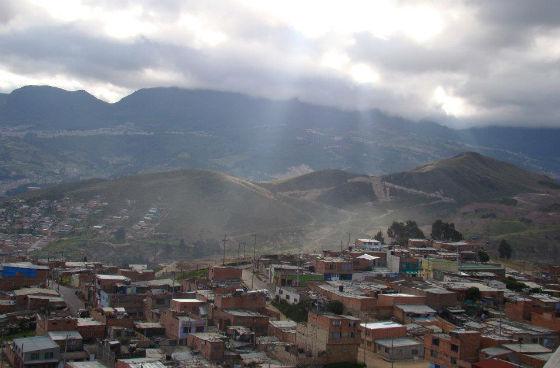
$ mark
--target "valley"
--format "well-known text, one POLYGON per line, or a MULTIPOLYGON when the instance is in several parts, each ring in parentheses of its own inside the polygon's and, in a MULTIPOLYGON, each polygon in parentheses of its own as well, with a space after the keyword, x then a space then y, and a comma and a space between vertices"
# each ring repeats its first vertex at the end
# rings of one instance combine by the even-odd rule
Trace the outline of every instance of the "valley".
MULTIPOLYGON (((258 240, 258 253, 313 251, 336 249, 350 237, 371 236, 379 231, 384 232, 393 221, 415 220, 428 235, 432 223, 437 219, 453 222, 468 238, 487 239, 489 253, 495 256, 497 243, 504 238, 513 245, 515 257, 537 259, 539 252, 545 252, 552 263, 560 258, 557 246, 560 234, 560 192, 554 179, 475 153, 469 152, 421 166, 407 172, 374 177, 337 170, 318 171, 291 178, 264 182, 253 182, 223 173, 201 170, 185 170, 135 175, 112 180, 100 179, 54 186, 47 189, 30 191, 4 203, 5 213, 15 213, 3 233, 51 234, 38 252, 41 256, 54 257, 61 253, 74 258, 116 259, 128 262, 219 257, 223 250, 223 238, 227 235, 226 252, 235 252, 252 245, 255 233, 258 240), (51 221, 51 227, 43 230, 40 220, 21 228, 22 219, 29 218, 28 207, 50 208, 59 219, 51 221)), ((4 241, 4 253, 12 250, 4 241)))

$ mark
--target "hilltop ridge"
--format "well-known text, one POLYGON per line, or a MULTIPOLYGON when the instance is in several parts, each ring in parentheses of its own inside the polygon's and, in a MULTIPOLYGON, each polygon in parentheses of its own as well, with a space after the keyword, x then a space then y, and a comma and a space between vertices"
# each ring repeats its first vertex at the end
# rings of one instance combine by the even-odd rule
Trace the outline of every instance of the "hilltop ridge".
POLYGON ((0 97, 0 194, 27 184, 54 183, 100 177, 117 177, 149 171, 162 171, 182 169, 206 169, 224 172, 253 181, 263 182, 286 176, 302 167, 312 171, 335 169, 378 176, 410 170, 424 163, 475 150, 480 153, 530 169, 560 175, 559 151, 560 129, 534 129, 509 127, 456 130, 434 122, 409 120, 377 110, 353 111, 311 104, 297 100, 271 100, 232 92, 170 87, 157 87, 138 90, 114 103, 103 102, 85 91, 69 91, 47 86, 26 86, 0 97))

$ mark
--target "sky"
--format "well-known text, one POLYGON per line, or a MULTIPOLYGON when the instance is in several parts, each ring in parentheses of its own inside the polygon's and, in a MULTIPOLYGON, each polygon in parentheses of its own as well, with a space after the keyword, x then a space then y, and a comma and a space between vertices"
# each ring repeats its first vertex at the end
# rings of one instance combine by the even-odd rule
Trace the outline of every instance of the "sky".
POLYGON ((319 0, 129 0, 0 0, 0 91, 5 93, 29 84, 46 84, 71 90, 84 89, 101 99, 113 102, 140 88, 163 86, 216 89, 278 99, 297 98, 304 101, 350 109, 376 109, 415 120, 429 119, 454 127, 490 125, 541 126, 560 127, 560 0, 468 0, 463 1, 319 0))

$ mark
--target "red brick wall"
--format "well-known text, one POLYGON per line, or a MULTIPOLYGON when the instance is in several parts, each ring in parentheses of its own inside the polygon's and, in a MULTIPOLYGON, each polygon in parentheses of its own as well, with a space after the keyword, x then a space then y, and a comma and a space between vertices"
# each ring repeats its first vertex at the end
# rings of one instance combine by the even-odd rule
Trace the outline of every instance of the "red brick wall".
POLYGON ((214 282, 219 281, 225 281, 230 280, 241 279, 242 275, 242 270, 238 268, 223 266, 215 266, 209 269, 209 279, 214 282))
POLYGON ((242 309, 261 312, 265 309, 266 305, 266 297, 264 293, 258 293, 255 292, 251 293, 246 293, 238 295, 233 294, 221 295, 215 295, 215 306, 220 309, 242 309))
POLYGON ((191 313, 197 315, 199 314, 199 308, 205 304, 206 303, 202 301, 198 301, 180 302, 182 301, 176 299, 172 299, 170 303, 170 310, 183 313, 191 313))
POLYGON ((415 295, 405 296, 397 294, 379 294, 378 297, 377 304, 380 306, 393 306, 397 304, 414 305, 421 305, 426 303, 426 296, 415 295))
POLYGON ((531 320, 531 301, 516 301, 514 302, 509 302, 505 304, 505 312, 506 316, 515 321, 524 322, 531 320))
POLYGON ((315 261, 315 272, 321 274, 349 274, 353 273, 352 265, 352 261, 338 262, 334 262, 326 260, 320 259, 315 261))
POLYGON ((555 331, 560 332, 560 318, 557 318, 554 314, 550 313, 545 313, 541 314, 535 313, 531 313, 531 324, 542 327, 548 328, 555 331))
POLYGON ((178 319, 175 318, 175 312, 169 310, 164 312, 163 312, 161 316, 160 323, 164 326, 165 330, 165 334, 167 338, 172 339, 178 339, 179 323, 178 319))
POLYGON ((268 328, 268 332, 267 335, 277 337, 279 341, 294 344, 296 341, 296 336, 295 329, 293 330, 286 330, 279 328, 276 327, 269 324, 268 328))
POLYGON ((42 287, 46 287, 46 281, 48 277, 49 270, 37 270, 36 277, 27 277, 19 273, 14 277, 0 278, 0 290, 7 291, 12 290, 16 290, 25 287, 37 286, 42 287))
POLYGON ((362 340, 373 341, 378 339, 397 338, 406 336, 407 331, 406 326, 399 326, 397 327, 391 327, 380 329, 373 329, 361 328, 361 336, 362 340))
POLYGON ((212 342, 201 339, 195 334, 188 334, 187 337, 187 345, 191 348, 200 352, 203 357, 211 361, 218 361, 222 360, 224 356, 225 346, 223 341, 216 342, 212 342))
POLYGON ((76 330, 77 324, 77 320, 71 317, 67 318, 57 318, 49 319, 43 316, 38 316, 36 323, 36 335, 45 335, 51 331, 67 331, 76 330))
POLYGON ((119 269, 118 274, 130 278, 133 282, 140 281, 147 281, 154 280, 155 278, 155 272, 151 270, 145 271, 140 271, 125 269, 119 269))
POLYGON ((100 325, 93 325, 77 326, 76 329, 80 334, 83 338, 84 340, 88 340, 103 339, 105 335, 105 330, 106 326, 102 324, 100 325))
POLYGON ((267 334, 268 328, 268 324, 269 318, 263 315, 261 316, 239 316, 231 314, 223 310, 215 309, 213 313, 213 320, 216 325, 221 329, 219 330, 224 330, 228 326, 243 326, 249 328, 254 331, 256 336, 263 336, 267 334))

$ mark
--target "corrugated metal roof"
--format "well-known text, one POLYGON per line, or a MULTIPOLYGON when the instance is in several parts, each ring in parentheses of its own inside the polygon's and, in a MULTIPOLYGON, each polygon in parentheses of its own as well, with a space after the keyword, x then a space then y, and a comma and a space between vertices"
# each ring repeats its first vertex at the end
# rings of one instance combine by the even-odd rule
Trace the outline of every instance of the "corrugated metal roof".
POLYGON ((47 336, 33 336, 35 337, 20 338, 14 339, 13 344, 17 346, 21 350, 24 352, 29 352, 43 350, 58 348, 59 347, 52 339, 47 336))
POLYGON ((400 347, 413 346, 422 345, 423 343, 415 339, 406 337, 400 337, 402 338, 386 339, 381 339, 375 340, 375 343, 382 346, 387 347, 400 347))

